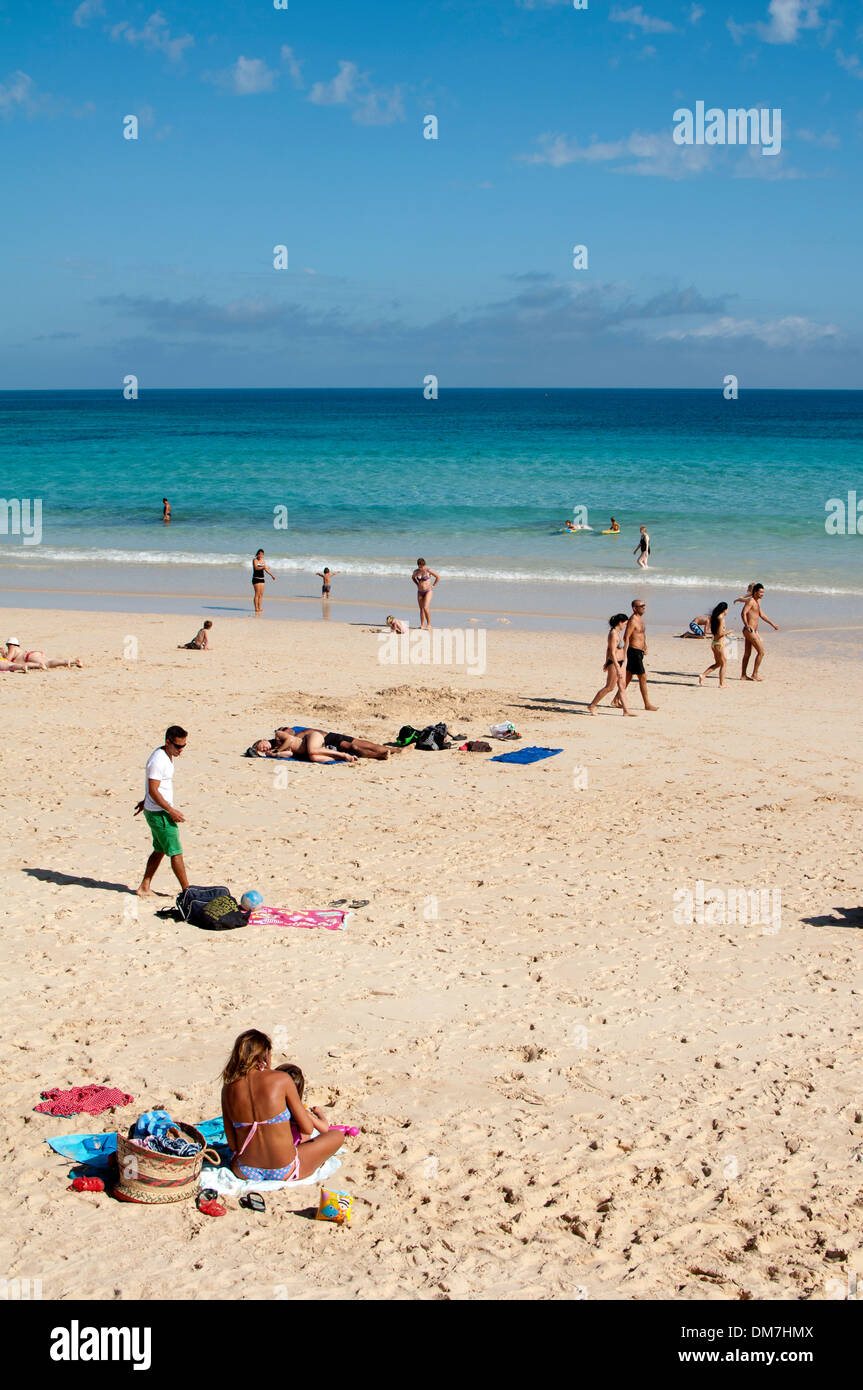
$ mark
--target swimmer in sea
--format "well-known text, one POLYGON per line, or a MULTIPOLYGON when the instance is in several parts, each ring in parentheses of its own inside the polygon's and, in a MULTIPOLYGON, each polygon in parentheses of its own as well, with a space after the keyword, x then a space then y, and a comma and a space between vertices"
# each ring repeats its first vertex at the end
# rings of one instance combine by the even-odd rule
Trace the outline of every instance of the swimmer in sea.
POLYGON ((613 516, 610 519, 610 525, 609 529, 611 533, 618 533, 620 530, 619 522, 618 524, 613 516))
POLYGON ((163 514, 162 521, 169 524, 171 520, 171 508, 170 503, 167 498, 163 498, 163 514))

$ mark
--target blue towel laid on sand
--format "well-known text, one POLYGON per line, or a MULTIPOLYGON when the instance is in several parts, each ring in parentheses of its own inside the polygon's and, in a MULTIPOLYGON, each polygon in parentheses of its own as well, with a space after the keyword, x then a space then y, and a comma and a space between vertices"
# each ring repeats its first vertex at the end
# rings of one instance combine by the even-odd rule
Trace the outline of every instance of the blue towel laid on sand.
POLYGON ((498 761, 511 764, 531 764, 561 753, 562 749, 545 748, 536 746, 528 746, 494 757, 489 761, 498 761))

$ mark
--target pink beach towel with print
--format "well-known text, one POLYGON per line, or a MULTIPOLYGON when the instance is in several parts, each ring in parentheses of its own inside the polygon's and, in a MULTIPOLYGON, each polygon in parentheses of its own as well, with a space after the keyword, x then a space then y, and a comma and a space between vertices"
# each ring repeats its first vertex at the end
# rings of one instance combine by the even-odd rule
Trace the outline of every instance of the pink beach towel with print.
POLYGON ((249 919, 248 926, 277 927, 293 927, 310 928, 323 927, 329 930, 345 930, 349 913, 342 910, 302 911, 289 912, 279 909, 261 907, 253 910, 249 919))

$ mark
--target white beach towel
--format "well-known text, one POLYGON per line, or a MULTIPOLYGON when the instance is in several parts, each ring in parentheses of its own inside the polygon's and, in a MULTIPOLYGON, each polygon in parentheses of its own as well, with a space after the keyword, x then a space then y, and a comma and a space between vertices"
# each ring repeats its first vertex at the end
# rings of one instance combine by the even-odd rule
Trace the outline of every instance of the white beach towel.
POLYGON ((310 1175, 304 1179, 285 1181, 247 1181, 239 1179, 230 1168, 223 1167, 203 1169, 199 1179, 199 1187, 213 1189, 222 1195, 239 1197, 250 1191, 264 1192, 322 1183, 341 1167, 341 1159, 336 1154, 331 1156, 310 1175))

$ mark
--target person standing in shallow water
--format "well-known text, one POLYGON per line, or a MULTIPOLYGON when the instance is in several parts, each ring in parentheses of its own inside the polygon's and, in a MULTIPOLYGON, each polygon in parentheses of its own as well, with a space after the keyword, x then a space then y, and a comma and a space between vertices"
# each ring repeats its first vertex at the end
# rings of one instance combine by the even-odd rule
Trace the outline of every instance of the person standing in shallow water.
POLYGON ((440 576, 435 572, 429 569, 424 558, 420 557, 417 561, 417 567, 412 575, 412 579, 416 586, 421 628, 431 628, 430 607, 433 589, 440 580, 440 576))
POLYGON ((262 610, 264 588, 267 574, 272 581, 276 578, 265 562, 263 549, 259 549, 252 561, 252 582, 254 601, 254 612, 260 614, 262 610))
POLYGON ((171 508, 170 503, 167 498, 163 498, 163 512, 162 521, 169 524, 171 520, 171 508))

